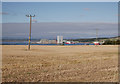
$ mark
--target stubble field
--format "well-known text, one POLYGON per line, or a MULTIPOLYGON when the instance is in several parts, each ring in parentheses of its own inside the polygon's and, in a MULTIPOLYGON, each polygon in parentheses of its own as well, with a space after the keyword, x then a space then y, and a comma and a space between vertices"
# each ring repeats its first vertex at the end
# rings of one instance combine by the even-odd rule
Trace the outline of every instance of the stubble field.
POLYGON ((92 45, 68 46, 48 46, 32 45, 30 51, 27 50, 27 46, 25 45, 3 45, 2 48, 2 81, 5 82, 51 82, 117 82, 118 80, 118 46, 112 45, 104 45, 96 46, 92 45))

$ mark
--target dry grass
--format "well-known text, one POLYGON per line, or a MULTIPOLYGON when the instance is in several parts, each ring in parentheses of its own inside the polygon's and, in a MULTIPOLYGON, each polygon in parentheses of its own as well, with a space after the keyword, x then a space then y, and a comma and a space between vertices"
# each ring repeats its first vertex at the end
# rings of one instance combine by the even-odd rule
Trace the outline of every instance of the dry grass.
POLYGON ((2 72, 3 70, 2 77, 2 81, 5 82, 39 82, 43 81, 56 82, 67 82, 65 81, 74 82, 117 82, 118 80, 118 67, 117 69, 118 63, 118 46, 92 46, 87 45, 75 46, 44 46, 34 45, 30 46, 32 47, 31 51, 27 51, 27 46, 25 45, 3 45, 3 59, 2 72))

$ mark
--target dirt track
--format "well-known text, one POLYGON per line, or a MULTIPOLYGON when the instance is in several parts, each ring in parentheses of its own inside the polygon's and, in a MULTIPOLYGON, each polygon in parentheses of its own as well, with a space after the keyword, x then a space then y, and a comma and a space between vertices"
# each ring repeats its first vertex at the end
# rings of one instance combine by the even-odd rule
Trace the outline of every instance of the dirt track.
POLYGON ((118 67, 118 46, 95 46, 91 45, 71 46, 46 46, 32 45, 31 50, 32 51, 27 51, 27 46, 25 45, 3 45, 3 53, 2 57, 3 59, 2 72, 3 70, 2 77, 2 81, 5 82, 14 82, 12 81, 21 82, 34 82, 43 81, 62 82, 68 81, 71 82, 117 82, 118 80, 118 71, 117 65, 118 67))

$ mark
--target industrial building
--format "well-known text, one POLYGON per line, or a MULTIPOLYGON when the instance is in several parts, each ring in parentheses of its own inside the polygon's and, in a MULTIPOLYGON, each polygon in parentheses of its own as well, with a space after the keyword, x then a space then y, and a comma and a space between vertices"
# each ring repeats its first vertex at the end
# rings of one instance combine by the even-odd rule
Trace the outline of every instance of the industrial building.
POLYGON ((36 43, 41 44, 56 44, 56 40, 50 40, 46 39, 42 39, 38 42, 36 43))
POLYGON ((57 44, 63 44, 63 36, 57 36, 57 44))

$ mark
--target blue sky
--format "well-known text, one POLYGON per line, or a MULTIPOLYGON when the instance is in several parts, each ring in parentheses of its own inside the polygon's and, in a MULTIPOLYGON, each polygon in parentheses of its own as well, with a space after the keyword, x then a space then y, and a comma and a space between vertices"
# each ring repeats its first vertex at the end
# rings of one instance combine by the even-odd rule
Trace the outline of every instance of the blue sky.
POLYGON ((39 22, 117 22, 117 15, 118 13, 117 2, 3 2, 3 12, 8 14, 3 15, 3 23, 22 23, 27 22, 30 20, 26 17, 24 16, 27 14, 35 14, 36 16, 37 17, 33 18, 39 22))
POLYGON ((32 34, 32 38, 43 38, 52 39, 56 37, 58 35, 63 35, 65 39, 66 38, 90 38, 95 37, 95 29, 98 28, 99 30, 99 37, 108 37, 117 36, 118 34, 118 29, 117 25, 118 19, 118 3, 116 2, 4 2, 2 3, 3 25, 3 38, 28 38, 29 32, 29 18, 24 15, 29 14, 35 15, 34 14, 37 16, 34 19, 33 17, 32 34))

